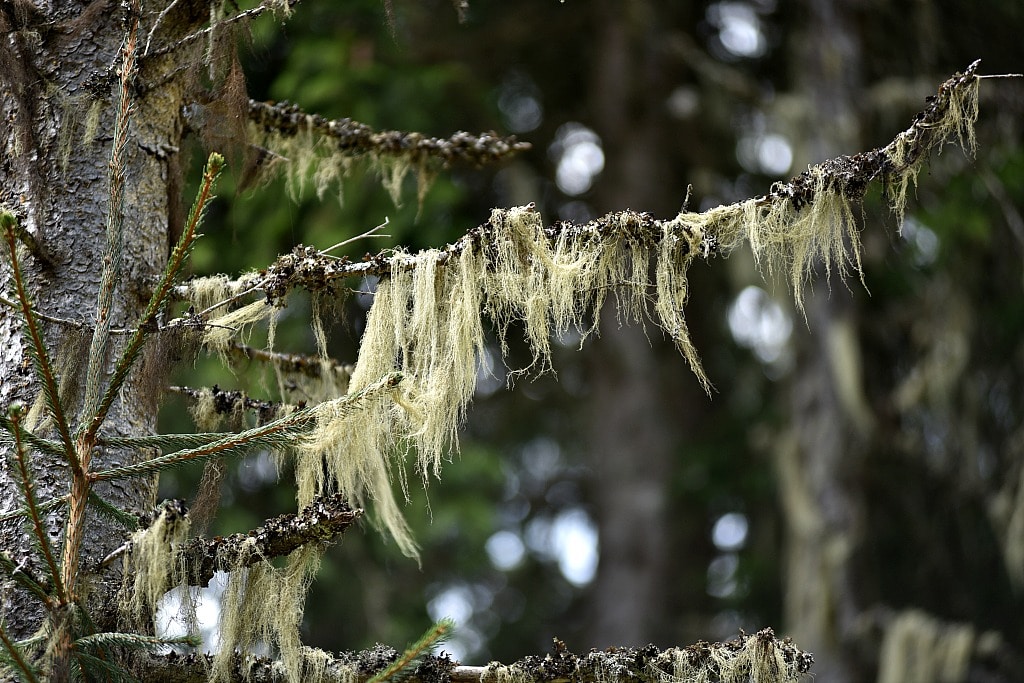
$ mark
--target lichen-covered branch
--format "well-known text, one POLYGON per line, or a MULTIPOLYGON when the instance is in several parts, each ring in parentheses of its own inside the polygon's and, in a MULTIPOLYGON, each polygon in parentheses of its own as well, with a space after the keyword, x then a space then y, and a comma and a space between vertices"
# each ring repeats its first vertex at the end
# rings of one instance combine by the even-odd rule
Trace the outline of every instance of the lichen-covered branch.
POLYGON ((294 374, 301 374, 311 378, 321 378, 326 371, 346 380, 351 374, 353 367, 333 359, 328 359, 326 363, 321 358, 304 354, 288 353, 279 352, 256 348, 245 344, 231 343, 226 351, 230 357, 265 362, 282 372, 294 374))
POLYGON ((361 504, 360 492, 372 493, 384 525, 406 553, 416 554, 408 530, 384 482, 397 444, 413 445, 420 474, 438 473, 445 456, 457 446, 458 430, 476 387, 478 362, 484 351, 484 317, 495 323, 501 343, 513 322, 522 324, 537 369, 549 367, 552 337, 573 330, 585 338, 596 329, 605 299, 614 296, 623 319, 638 321, 650 317, 671 337, 706 390, 712 388, 689 336, 684 310, 689 294, 688 271, 695 259, 728 252, 747 242, 764 271, 788 273, 796 304, 801 305, 804 280, 818 263, 843 276, 860 272, 859 225, 852 210, 872 181, 884 179, 894 211, 901 213, 906 190, 929 151, 953 136, 973 150, 973 123, 977 114, 977 63, 944 83, 925 111, 885 149, 825 161, 786 183, 776 183, 767 195, 698 213, 684 210, 669 221, 632 211, 612 213, 583 225, 564 222, 546 226, 533 206, 493 210, 490 220, 449 245, 413 254, 397 249, 354 263, 309 247, 297 247, 263 271, 233 283, 222 277, 194 280, 185 291, 194 312, 179 324, 208 323, 204 345, 222 353, 245 328, 273 318, 289 292, 299 286, 321 295, 330 293, 341 278, 379 278, 360 345, 359 360, 343 391, 356 392, 399 370, 405 378, 392 403, 380 403, 360 414, 363 428, 325 421, 297 451, 296 476, 301 504, 331 485, 350 492, 354 504, 361 504), (244 303, 255 291, 264 293, 263 299, 244 303))
POLYGON ((188 541, 179 551, 179 560, 187 570, 186 581, 193 586, 207 586, 217 571, 230 572, 271 558, 286 556, 304 545, 329 543, 343 533, 362 516, 364 510, 351 508, 341 493, 318 498, 297 514, 285 514, 269 520, 263 525, 246 533, 238 533, 225 537, 216 537, 212 539, 198 538, 188 541))
MULTIPOLYGON (((916 115, 911 125, 885 147, 825 161, 786 182, 775 183, 766 195, 699 213, 685 212, 674 220, 686 217, 679 227, 700 226, 704 231, 701 256, 726 254, 748 239, 756 251, 770 245, 769 238, 795 242, 798 235, 785 234, 792 224, 810 213, 821 195, 833 195, 845 204, 861 202, 869 185, 881 179, 890 189, 895 212, 902 213, 907 184, 915 179, 920 165, 932 150, 954 135, 969 153, 974 151, 973 123, 977 115, 978 61, 942 84, 936 95, 928 98, 928 107, 916 115), (790 224, 777 225, 784 216, 790 224), (771 230, 758 229, 757 222, 771 230)), ((403 252, 382 252, 357 262, 328 256, 311 247, 299 245, 263 271, 253 273, 230 285, 232 294, 220 303, 232 304, 250 292, 263 291, 271 301, 279 301, 287 292, 300 286, 318 292, 341 278, 388 276, 392 271, 416 268, 418 259, 403 252)), ((605 238, 659 242, 664 232, 658 228, 673 221, 655 220, 650 214, 627 211, 608 214, 583 225, 560 221, 543 230, 550 241, 560 238, 587 240, 605 238)), ((469 231, 462 239, 439 249, 441 256, 437 263, 443 266, 451 257, 484 241, 495 229, 494 219, 469 231)), ((299 124, 299 120, 317 120, 321 128, 332 123, 292 111, 289 105, 264 105, 253 103, 276 113, 270 120, 285 120, 284 129, 295 134, 314 124, 299 124)), ((184 287, 178 293, 185 298, 189 297, 184 287)))
POLYGON ((480 166, 497 162, 531 148, 529 143, 519 141, 513 136, 501 136, 493 132, 476 135, 460 131, 447 138, 435 138, 415 132, 389 131, 375 131, 369 126, 347 118, 332 120, 316 114, 309 114, 289 102, 269 103, 251 100, 249 104, 249 118, 261 131, 287 137, 308 134, 319 136, 328 141, 333 149, 351 157, 364 155, 400 157, 415 165, 431 159, 448 164, 457 162, 480 166))
POLYGON ((168 390, 182 395, 197 403, 209 403, 212 410, 219 415, 235 415, 242 410, 250 410, 256 413, 259 424, 264 424, 281 416, 281 410, 286 404, 256 399, 248 396, 243 392, 235 390, 224 390, 215 385, 211 388, 198 389, 182 386, 169 386, 168 390))
MULTIPOLYGON (((751 635, 742 634, 736 639, 725 642, 700 642, 684 648, 659 649, 653 645, 639 648, 612 648, 580 654, 571 653, 556 638, 554 652, 545 656, 530 656, 508 665, 493 662, 487 666, 462 666, 445 656, 427 656, 420 665, 405 681, 415 683, 679 683, 686 681, 716 681, 722 683, 795 683, 810 672, 814 657, 786 640, 779 640, 770 628, 751 635)), ((370 651, 333 655, 310 648, 304 648, 300 675, 302 680, 312 683, 365 683, 400 656, 397 651, 379 646, 370 651)), ((177 683, 197 683, 205 681, 210 659, 201 655, 150 655, 138 661, 137 672, 142 678, 177 683)), ((236 656, 232 680, 246 680, 255 683, 283 683, 289 679, 281 663, 259 657, 241 664, 236 656)))

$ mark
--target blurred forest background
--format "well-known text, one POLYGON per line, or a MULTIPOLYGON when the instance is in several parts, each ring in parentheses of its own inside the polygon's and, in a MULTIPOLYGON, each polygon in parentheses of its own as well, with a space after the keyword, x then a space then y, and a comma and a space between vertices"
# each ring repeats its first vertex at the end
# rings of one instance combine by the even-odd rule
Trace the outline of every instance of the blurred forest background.
MULTIPOLYGON (((507 390, 508 368, 523 368, 530 359, 515 343, 504 361, 495 341, 463 435, 462 449, 425 494, 413 485, 407 514, 422 548, 422 569, 366 525, 329 551, 307 604, 304 638, 310 644, 341 651, 414 640, 434 619, 451 615, 460 626, 446 649, 468 664, 546 652, 557 635, 573 650, 631 644, 683 645, 771 626, 815 654, 818 681, 927 680, 906 677, 906 652, 947 662, 948 680, 1011 680, 1024 661, 1024 150, 1021 146, 1024 80, 983 80, 976 160, 951 147, 932 159, 900 226, 874 189, 863 206, 865 285, 815 279, 804 324, 784 283, 764 282, 747 252, 693 267, 688 323, 716 391, 709 398, 657 327, 619 327, 613 311, 603 317, 598 340, 559 339, 554 376, 523 375, 507 390)), ((839 1, 471 0, 462 22, 449 0, 302 2, 288 21, 255 20, 243 59, 250 97, 299 103, 307 112, 443 137, 457 130, 514 133, 534 148, 499 168, 453 168, 437 176, 420 203, 412 176, 397 207, 371 169, 356 165, 335 196, 285 184, 222 191, 193 260, 197 275, 263 267, 299 242, 325 248, 389 219, 389 238, 350 244, 353 257, 394 245, 440 246, 487 220, 490 208, 536 202, 546 219, 582 221, 624 207, 673 217, 689 193, 689 208, 700 210, 750 197, 824 159, 888 144, 948 76, 980 57, 982 74, 1021 72, 1024 7, 1018 0, 839 1)), ((213 533, 239 532, 295 506, 291 486, 280 486, 270 457, 256 454, 224 471, 213 533)), ((272 381, 249 381, 202 359, 176 377, 179 384, 244 389, 256 398, 274 398, 272 381)), ((359 293, 333 316, 331 355, 352 363, 368 299, 359 293)), ((282 319, 276 350, 315 353, 307 317, 282 319)), ((191 429, 186 402, 171 398, 164 411, 164 432, 191 429)), ((201 471, 182 470, 162 479, 165 496, 195 490, 201 471)))

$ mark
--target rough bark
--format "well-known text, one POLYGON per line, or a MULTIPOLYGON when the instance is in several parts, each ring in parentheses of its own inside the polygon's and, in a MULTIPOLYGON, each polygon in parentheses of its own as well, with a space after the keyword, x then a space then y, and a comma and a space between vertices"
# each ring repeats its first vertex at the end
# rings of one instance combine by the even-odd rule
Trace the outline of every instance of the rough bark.
MULTIPOLYGON (((22 264, 36 310, 49 316, 81 322, 83 326, 44 322, 46 342, 59 374, 63 400, 73 424, 79 409, 84 367, 77 364, 88 348, 106 239, 105 228, 108 212, 108 165, 118 92, 119 51, 125 35, 125 9, 113 0, 86 2, 7 2, 0 4, 0 121, 0 203, 17 215, 21 224, 39 245, 39 254, 24 253, 22 264), (88 119, 98 113, 98 125, 93 129, 88 119)), ((144 93, 134 112, 126 157, 127 184, 124 208, 123 277, 113 299, 113 328, 130 328, 149 297, 149 288, 166 262, 169 166, 180 144, 179 114, 185 86, 178 79, 144 93)), ((40 393, 18 317, 6 307, 0 313, 0 410, 17 400, 32 407, 40 393)), ((121 395, 133 409, 122 411, 115 407, 102 433, 110 435, 150 433, 154 427, 156 404, 150 392, 131 380, 121 395)), ((11 634, 24 637, 38 628, 40 613, 24 593, 5 586, 2 608, 11 634)), ((141 512, 153 503, 154 481, 140 477, 98 489, 111 504, 141 512)), ((123 540, 121 532, 105 523, 89 521, 81 566, 93 567, 123 540)), ((34 462, 38 496, 44 501, 67 493, 67 471, 53 459, 34 462)), ((18 521, 0 525, 0 549, 16 557, 28 557, 31 542, 18 521)), ((0 513, 20 507, 21 495, 7 468, 0 470, 0 513)), ((100 468, 125 464, 140 454, 101 448, 92 460, 100 468)), ((142 82, 176 65, 169 56, 143 64, 139 77, 142 82)), ((53 512, 46 521, 55 546, 63 544, 62 514, 53 512)), ((0 264, 3 292, 12 292, 8 258, 0 264)), ((189 29, 184 13, 175 18, 178 32, 189 29)), ((101 588, 95 597, 100 602, 110 592, 101 588)), ((117 335, 107 362, 116 357, 117 335)), ((46 427, 41 435, 52 436, 52 427, 46 427)))

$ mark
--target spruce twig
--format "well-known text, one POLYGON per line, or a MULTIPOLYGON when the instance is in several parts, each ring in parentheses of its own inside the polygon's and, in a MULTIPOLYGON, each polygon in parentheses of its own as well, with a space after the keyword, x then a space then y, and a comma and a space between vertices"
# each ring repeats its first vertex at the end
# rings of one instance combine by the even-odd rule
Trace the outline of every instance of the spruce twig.
POLYGON ((15 563, 8 553, 4 552, 0 554, 0 567, 3 571, 20 585, 41 601, 44 605, 49 606, 52 602, 52 597, 44 586, 22 566, 15 563))
MULTIPOLYGON (((61 443, 56 441, 45 439, 38 436, 27 430, 22 426, 20 429, 21 438, 25 444, 39 452, 64 459, 65 452, 61 443)), ((0 443, 7 443, 13 445, 13 440, 14 426, 10 418, 4 415, 0 414, 0 429, 7 431, 7 436, 0 432, 0 443)))
POLYGON ((75 642, 76 649, 87 650, 95 648, 118 647, 153 650, 169 646, 182 645, 197 647, 201 644, 201 639, 196 636, 189 635, 169 638, 132 633, 112 632, 101 632, 79 638, 75 642))
MULTIPOLYGON (((39 513, 46 513, 68 503, 70 495, 64 495, 49 500, 39 504, 37 510, 39 513)), ((0 522, 4 522, 31 514, 27 509, 21 508, 0 515, 0 522)))
POLYGON ((53 371, 41 329, 27 292, 16 245, 14 227, 18 222, 13 213, 0 209, 0 227, 7 245, 12 267, 12 274, 21 311, 22 321, 31 342, 30 348, 35 368, 41 384, 47 408, 57 427, 63 447, 63 455, 75 473, 81 474, 82 469, 59 395, 57 380, 53 371))
POLYGON ((150 332, 157 316, 167 303, 176 281, 198 236, 198 230, 213 194, 214 185, 225 164, 223 156, 212 152, 208 159, 200 188, 181 235, 145 309, 121 354, 106 390, 96 409, 87 433, 90 438, 94 436, 103 422, 110 407, 118 394, 150 332))
MULTIPOLYGON (((106 242, 96 306, 95 325, 89 351, 80 429, 84 431, 87 425, 86 420, 97 413, 109 344, 114 295, 122 274, 125 192, 127 173, 126 151, 130 130, 130 121, 134 110, 133 87, 137 66, 136 62, 138 21, 137 4, 131 11, 133 15, 121 51, 121 57, 118 104, 115 115, 113 139, 108 167, 109 194, 106 230, 106 242)), ((87 451, 82 457, 88 459, 87 451)))
POLYGON ((318 415, 326 408, 341 410, 358 407, 361 402, 383 391, 393 389, 401 380, 401 373, 390 373, 377 382, 356 393, 300 410, 261 426, 225 436, 198 447, 185 449, 137 463, 90 474, 91 481, 101 481, 143 476, 189 462, 195 462, 214 457, 226 457, 243 455, 256 447, 280 447, 288 444, 292 437, 305 431, 315 422, 318 415))
POLYGON ((17 644, 12 640, 7 632, 2 620, 0 620, 0 637, 7 654, 7 659, 10 665, 21 680, 30 683, 35 683, 39 680, 36 671, 26 659, 17 644))
POLYGON ((35 493, 35 484, 21 437, 22 432, 20 425, 23 409, 21 405, 13 405, 8 412, 13 426, 14 447, 13 451, 14 463, 19 479, 18 483, 25 501, 31 535, 35 538, 35 544, 45 560, 48 571, 47 579, 54 587, 55 593, 60 603, 65 604, 67 599, 59 568, 41 515, 35 493))
POLYGON ((198 432, 200 433, 166 434, 146 435, 134 437, 101 437, 96 441, 101 445, 112 448, 121 448, 135 450, 149 448, 158 448, 165 452, 176 451, 187 448, 195 448, 209 444, 218 439, 228 436, 232 432, 198 432))
POLYGON ((366 683, 383 683, 390 681, 398 683, 413 672, 430 648, 445 641, 451 634, 455 627, 454 621, 449 618, 445 618, 440 620, 429 629, 397 659, 390 665, 370 678, 366 683))
POLYGON ((90 491, 88 501, 97 511, 100 515, 129 530, 134 531, 138 529, 140 525, 138 516, 120 509, 105 500, 94 491, 90 491))

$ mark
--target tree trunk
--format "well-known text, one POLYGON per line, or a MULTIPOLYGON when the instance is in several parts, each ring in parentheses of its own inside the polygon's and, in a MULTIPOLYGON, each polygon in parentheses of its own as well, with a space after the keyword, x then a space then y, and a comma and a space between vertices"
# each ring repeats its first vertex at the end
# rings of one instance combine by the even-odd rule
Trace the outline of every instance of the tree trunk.
MULTIPOLYGON (((823 680, 838 682, 853 680, 855 670, 843 644, 858 609, 849 571, 851 554, 857 545, 862 519, 862 503, 857 493, 857 471, 861 466, 870 419, 864 404, 856 317, 849 291, 819 272, 811 283, 815 296, 807 298, 807 329, 796 335, 797 359, 791 394, 792 432, 779 440, 777 466, 787 530, 784 597, 787 635, 815 654, 815 672, 823 680)), ((807 115, 804 127, 806 149, 796 153, 796 169, 859 148, 859 130, 854 101, 860 82, 860 49, 850 6, 831 0, 810 0, 806 5, 806 32, 797 37, 796 89, 806 103, 807 115)))
MULTIPOLYGON (((640 645, 685 637, 672 607, 681 601, 692 611, 700 611, 689 595, 681 600, 677 594, 682 586, 701 593, 706 562, 691 555, 681 567, 672 550, 688 534, 681 520, 692 520, 690 528, 704 532, 701 514, 680 514, 670 496, 670 484, 684 440, 708 401, 674 348, 655 327, 621 323, 611 300, 602 314, 601 338, 586 350, 592 380, 586 406, 586 424, 592 425, 584 446, 593 470, 593 500, 597 503, 600 552, 597 577, 590 589, 591 620, 589 646, 640 645), (682 577, 686 572, 696 572, 696 582, 682 577)), ((663 55, 657 50, 660 9, 650 2, 604 3, 591 98, 595 126, 605 145, 607 165, 594 193, 597 213, 633 206, 666 217, 679 208, 681 183, 671 183, 670 161, 663 152, 665 135, 663 55)), ((700 538, 688 538, 679 545, 690 549, 700 546, 700 538)))
MULTIPOLYGON (((0 28, 5 38, 0 50, 0 110, 3 151, 0 167, 0 202, 15 214, 39 247, 36 254, 22 248, 20 260, 35 311, 69 322, 42 321, 47 348, 59 377, 61 396, 73 432, 77 427, 87 352, 96 315, 96 299, 106 245, 106 223, 110 212, 108 163, 119 95, 120 48, 125 38, 126 12, 117 2, 88 2, 0 4, 0 28)), ((147 91, 145 87, 175 65, 166 57, 143 62, 134 92, 138 97, 124 154, 126 173, 121 281, 113 296, 112 328, 131 328, 148 299, 149 290, 166 261, 168 246, 169 185, 182 131, 179 119, 183 87, 177 79, 147 91)), ((44 408, 20 316, 6 306, 0 310, 0 409, 6 410, 15 401, 44 408)), ((122 408, 115 406, 101 433, 122 435, 148 433, 155 427, 156 401, 152 390, 131 379, 122 392, 122 408)), ((2 609, 9 632, 23 638, 37 630, 41 615, 36 603, 5 580, 2 609)), ((155 480, 139 477, 96 490, 117 507, 142 512, 153 504, 155 480)), ((92 518, 87 526, 81 561, 85 574, 124 540, 122 532, 92 518)), ((61 463, 40 457, 33 464, 38 498, 45 501, 68 493, 67 468, 61 463)), ((15 558, 32 557, 30 537, 19 520, 0 525, 0 549, 15 558)), ((9 466, 0 471, 0 513, 23 507, 22 495, 9 466)), ((94 467, 109 467, 136 459, 140 454, 99 449, 93 456, 94 467)), ((46 521, 57 555, 64 541, 63 511, 50 514, 46 521)), ((55 429, 44 409, 35 415, 35 432, 53 438, 55 429)), ((3 295, 14 300, 9 253, 1 265, 3 295)), ((105 606, 115 586, 96 586, 95 599, 105 606)), ((107 372, 123 336, 112 335, 107 372)), ((100 628, 111 627, 112 613, 94 614, 100 628)), ((11 462, 6 445, 0 451, 5 463, 11 462)))

